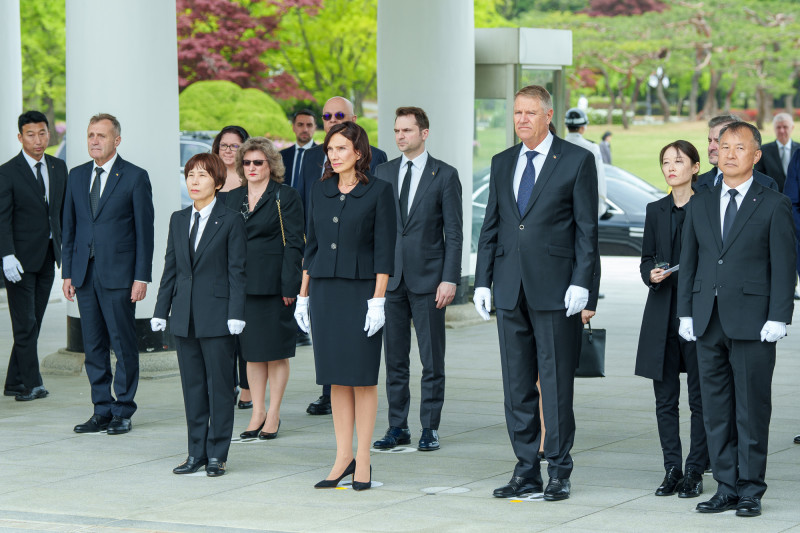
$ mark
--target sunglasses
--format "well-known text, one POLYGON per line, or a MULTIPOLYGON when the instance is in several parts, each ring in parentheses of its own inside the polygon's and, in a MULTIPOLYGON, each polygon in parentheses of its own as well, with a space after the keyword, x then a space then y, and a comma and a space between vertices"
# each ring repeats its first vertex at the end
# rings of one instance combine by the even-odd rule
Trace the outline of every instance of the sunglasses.
POLYGON ((342 112, 337 112, 334 114, 333 114, 329 112, 321 114, 324 121, 329 121, 334 117, 339 120, 343 120, 344 119, 346 115, 342 112))
POLYGON ((257 167, 261 167, 263 165, 268 161, 265 160, 246 160, 246 159, 242 161, 244 167, 252 165, 251 164, 257 167))

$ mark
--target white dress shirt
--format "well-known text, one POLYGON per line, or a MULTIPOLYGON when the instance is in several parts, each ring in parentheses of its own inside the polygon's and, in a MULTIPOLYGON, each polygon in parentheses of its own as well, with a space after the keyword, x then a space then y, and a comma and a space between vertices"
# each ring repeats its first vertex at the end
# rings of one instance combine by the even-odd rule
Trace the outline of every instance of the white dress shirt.
POLYGON ((45 194, 47 202, 49 203, 49 175, 46 160, 44 154, 39 162, 30 156, 23 150, 22 153, 26 161, 31 168, 34 181, 38 184, 36 164, 41 163, 41 167, 40 167, 45 187, 45 194))
MULTIPOLYGON (((728 192, 731 188, 723 180, 721 184, 720 201, 720 218, 721 228, 724 228, 724 220, 725 212, 730 201, 730 195, 728 192)), ((737 205, 737 214, 739 209, 741 209, 742 203, 753 182, 753 175, 749 179, 735 188, 738 193, 735 198, 737 205)))
MULTIPOLYGON (((100 184, 100 196, 102 197, 103 192, 112 168, 119 154, 115 152, 115 153, 111 159, 101 166, 104 171, 100 176, 101 181, 100 184)), ((90 177, 90 184, 89 191, 91 191, 92 186, 96 177, 96 170, 98 166, 95 161, 93 165, 90 177)))
MULTIPOLYGON (((538 154, 532 161, 535 171, 537 181, 553 142, 553 135, 549 131, 544 140, 538 145, 534 149, 538 154)), ((527 152, 532 151, 523 142, 514 174, 513 189, 515 199, 517 199, 519 187, 523 173, 527 164, 527 152)))
POLYGON ((201 238, 211 213, 216 202, 216 196, 210 203, 199 211, 192 204, 189 229, 191 235, 191 230, 194 223, 195 213, 200 213, 199 224, 196 237, 195 239, 194 248, 196 250, 201 238))
POLYGON ((402 189, 406 173, 408 169, 407 165, 409 161, 412 163, 411 170, 411 179, 409 187, 408 208, 406 215, 410 212, 417 189, 422 176, 422 173, 427 163, 429 153, 425 150, 413 160, 408 159, 404 153, 401 157, 400 167, 398 177, 398 195, 402 189))

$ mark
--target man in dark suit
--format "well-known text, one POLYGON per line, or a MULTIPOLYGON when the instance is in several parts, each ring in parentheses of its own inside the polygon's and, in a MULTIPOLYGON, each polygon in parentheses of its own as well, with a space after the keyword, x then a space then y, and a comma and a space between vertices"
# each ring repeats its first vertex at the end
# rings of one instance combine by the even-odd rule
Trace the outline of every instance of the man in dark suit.
POLYGON ((378 167, 375 173, 377 177, 392 184, 397 212, 397 233, 394 276, 390 277, 386 293, 384 343, 387 397, 389 405, 389 428, 384 437, 373 444, 376 449, 387 449, 410 442, 408 415, 410 402, 409 383, 410 323, 413 318, 422 366, 420 420, 422 427, 418 450, 432 451, 440 448, 438 432, 445 392, 445 309, 453 300, 461 277, 462 233, 462 203, 461 186, 456 168, 431 157, 424 146, 429 132, 429 120, 423 109, 416 107, 401 107, 396 110, 394 130, 396 143, 403 155, 378 167))
POLYGON ((37 346, 40 329, 55 275, 54 264, 61 262, 61 217, 67 173, 64 162, 44 153, 49 143, 49 125, 45 115, 37 111, 28 111, 18 118, 19 138, 23 151, 0 167, 0 256, 2 260, 14 340, 3 393, 22 402, 46 397, 48 393, 44 386, 40 372, 37 346))
POLYGON ((544 491, 544 499, 550 501, 567 499, 571 493, 570 478, 573 464, 570 452, 574 440, 575 422, 572 405, 574 377, 581 345, 581 311, 586 307, 593 282, 597 252, 598 197, 597 174, 593 155, 589 151, 552 135, 548 129, 553 113, 551 95, 541 86, 527 86, 516 93, 514 105, 515 130, 522 143, 495 155, 492 160, 489 197, 478 246, 475 282, 475 305, 480 315, 488 321, 491 308, 491 286, 493 282, 501 355, 507 428, 518 463, 508 484, 493 491, 496 497, 510 497, 543 490, 538 454, 540 439, 539 392, 535 385, 539 376, 545 425, 544 453, 548 463, 549 482, 544 491))
POLYGON ((127 433, 131 428, 131 417, 137 408, 134 399, 139 377, 139 357, 135 324, 135 303, 144 299, 151 274, 154 239, 154 214, 151 185, 146 171, 122 159, 116 150, 121 141, 119 123, 113 115, 99 114, 91 117, 88 129, 88 150, 93 160, 70 170, 66 192, 63 219, 63 293, 70 302, 77 293, 84 347, 86 373, 90 382, 94 414, 86 423, 75 426, 74 431, 80 433, 106 431, 111 435, 127 433), (112 347, 117 360, 113 381, 115 397, 111 393, 112 374, 109 360, 112 347))
MULTIPOLYGON (((304 155, 303 165, 299 177, 299 181, 293 184, 300 194, 303 204, 306 221, 310 215, 309 210, 309 203, 312 185, 321 178, 328 158, 319 144, 309 149, 304 155)), ((334 125, 347 121, 357 122, 352 102, 340 96, 331 97, 325 104, 322 113, 324 131, 326 135, 334 125)), ((331 413, 330 398, 330 387, 325 385, 319 398, 308 405, 307 413, 313 415, 323 415, 331 413)), ((373 146, 370 146, 372 158, 370 164, 370 173, 374 175, 378 165, 387 161, 386 153, 373 146)))
POLYGON ((766 489, 765 477, 771 404, 771 385, 776 353, 776 341, 786 335, 786 325, 792 319, 795 257, 795 241, 790 202, 787 197, 763 186, 753 179, 753 165, 760 156, 760 134, 756 128, 744 122, 734 122, 722 129, 720 139, 719 162, 724 174, 723 182, 709 193, 699 195, 690 202, 683 228, 677 310, 681 322, 679 333, 686 340, 697 340, 697 351, 704 420, 713 475, 718 484, 717 492, 709 501, 698 504, 698 512, 713 513, 735 508, 737 516, 758 516, 761 512, 761 498, 766 489))
POLYGON ((792 157, 800 148, 800 143, 795 142, 790 138, 794 127, 793 117, 788 113, 778 113, 773 119, 773 127, 776 137, 776 141, 764 144, 762 148, 762 157, 755 165, 755 169, 773 178, 777 183, 780 191, 783 193, 787 176, 789 164, 792 157))

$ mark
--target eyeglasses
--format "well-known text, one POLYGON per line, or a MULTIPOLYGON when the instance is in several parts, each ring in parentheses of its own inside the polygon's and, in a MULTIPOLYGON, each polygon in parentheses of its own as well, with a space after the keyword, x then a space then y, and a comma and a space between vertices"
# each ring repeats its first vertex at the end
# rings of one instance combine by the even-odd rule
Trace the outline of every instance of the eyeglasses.
POLYGON ((265 160, 243 160, 243 166, 250 166, 251 164, 257 167, 261 167, 263 165, 268 161, 265 160))
POLYGON ((339 120, 343 120, 346 116, 345 113, 341 112, 337 112, 334 114, 333 114, 329 112, 321 114, 324 121, 329 121, 334 117, 339 120))
POLYGON ((236 151, 241 146, 237 144, 228 144, 220 143, 219 147, 220 151, 228 151, 228 150, 232 151, 236 151))

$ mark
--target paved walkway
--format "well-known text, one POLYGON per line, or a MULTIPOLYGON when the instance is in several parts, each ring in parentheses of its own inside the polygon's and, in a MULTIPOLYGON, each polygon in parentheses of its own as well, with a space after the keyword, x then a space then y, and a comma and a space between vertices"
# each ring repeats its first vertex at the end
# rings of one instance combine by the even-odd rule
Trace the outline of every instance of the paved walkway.
MULTIPOLYGON (((573 497, 563 502, 498 500, 490 492, 507 481, 515 462, 505 428, 496 326, 494 322, 448 331, 447 394, 440 433, 442 450, 424 454, 412 448, 373 455, 374 480, 384 485, 362 493, 349 490, 314 491, 313 484, 327 475, 335 450, 331 417, 305 415, 307 402, 317 397, 311 348, 298 349, 283 407, 281 432, 277 440, 232 444, 226 476, 219 478, 173 475, 170 470, 185 458, 185 425, 178 377, 141 381, 137 398, 139 406, 130 435, 76 435, 71 428, 92 414, 86 377, 44 376, 50 397, 25 404, 0 397, 0 531, 239 531, 498 531, 519 528, 524 531, 800 531, 800 447, 791 442, 800 429, 798 382, 800 378, 800 335, 796 326, 790 327, 790 336, 779 343, 774 385, 767 492, 761 518, 740 519, 731 512, 704 516, 693 511, 697 501, 652 495, 663 476, 651 383, 633 375, 636 344, 646 290, 638 277, 638 260, 627 258, 603 258, 603 299, 593 326, 608 328, 607 378, 578 380, 575 407, 578 428, 574 450, 573 497)), ((42 357, 65 345, 65 304, 50 304, 40 344, 42 357)), ((11 346, 10 322, 4 303, 0 303, 0 354, 8 354, 11 346)), ((386 397, 381 389, 376 438, 386 429, 386 397)), ((413 386, 411 426, 415 440, 419 435, 416 406, 418 383, 413 386)), ((246 428, 250 411, 236 411, 235 434, 246 428)), ((688 409, 683 407, 683 438, 688 443, 688 409)), ((706 475, 706 497, 714 493, 715 481, 706 475)), ((412 376, 419 377, 419 363, 412 364, 412 376)))

